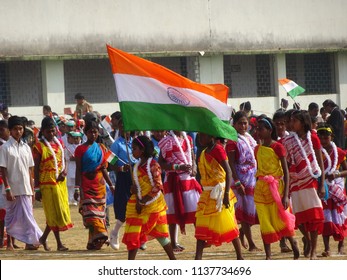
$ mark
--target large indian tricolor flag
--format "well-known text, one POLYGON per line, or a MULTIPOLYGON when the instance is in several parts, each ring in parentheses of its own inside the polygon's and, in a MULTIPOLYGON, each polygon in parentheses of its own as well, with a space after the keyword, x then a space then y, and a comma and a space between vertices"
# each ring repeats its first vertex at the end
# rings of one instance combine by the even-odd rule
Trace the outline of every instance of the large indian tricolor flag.
POLYGON ((125 130, 130 131, 157 130, 173 130, 199 132, 203 132, 210 135, 230 139, 237 140, 237 134, 233 127, 229 125, 229 121, 231 114, 231 108, 226 104, 228 95, 228 89, 225 85, 219 84, 208 85, 196 83, 162 66, 149 61, 114 48, 107 46, 108 53, 115 81, 117 94, 125 130))
POLYGON ((287 91, 288 95, 292 97, 293 99, 300 94, 306 91, 305 90, 305 89, 300 86, 293 81, 285 78, 284 79, 280 79, 278 80, 279 82, 284 88, 287 91))

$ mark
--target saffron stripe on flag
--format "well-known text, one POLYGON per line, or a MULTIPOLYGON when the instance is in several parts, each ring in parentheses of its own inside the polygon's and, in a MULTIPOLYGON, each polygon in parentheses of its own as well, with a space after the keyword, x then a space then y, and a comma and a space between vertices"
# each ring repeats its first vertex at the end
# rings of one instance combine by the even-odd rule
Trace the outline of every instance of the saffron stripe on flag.
POLYGON ((107 46, 110 61, 113 74, 126 74, 145 77, 149 77, 157 80, 164 84, 167 84, 173 87, 188 88, 210 95, 224 103, 227 103, 229 88, 222 84, 199 84, 180 75, 175 72, 160 65, 136 56, 111 47, 107 46))

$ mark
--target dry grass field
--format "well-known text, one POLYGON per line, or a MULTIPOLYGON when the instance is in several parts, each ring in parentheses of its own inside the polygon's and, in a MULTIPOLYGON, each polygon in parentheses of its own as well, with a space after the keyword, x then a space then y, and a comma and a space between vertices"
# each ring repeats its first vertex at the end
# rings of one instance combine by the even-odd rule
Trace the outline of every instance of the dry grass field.
MULTIPOLYGON (((0 259, 3 260, 97 260, 127 260, 127 251, 125 245, 121 243, 121 247, 119 251, 115 251, 110 247, 104 246, 100 251, 90 251, 86 250, 87 237, 88 233, 82 223, 82 218, 78 212, 76 206, 70 206, 72 220, 74 224, 74 228, 61 233, 62 241, 69 249, 69 251, 63 252, 57 251, 54 237, 52 232, 48 238, 48 243, 53 251, 47 252, 41 247, 36 251, 30 251, 24 250, 24 244, 20 242, 15 243, 22 248, 12 251, 8 251, 4 248, 0 249, 0 259)), ((178 260, 194 260, 195 248, 194 227, 191 225, 187 225, 187 235, 180 235, 179 240, 180 244, 186 247, 184 251, 176 254, 178 260)), ((213 247, 205 249, 203 257, 204 260, 235 260, 235 253, 232 244, 225 244, 219 247, 213 247)), ((144 251, 139 250, 137 257, 138 260, 166 260, 167 257, 163 250, 156 240, 152 240, 147 243, 147 249, 144 251)), ((277 243, 272 245, 273 257, 274 260, 291 260, 293 257, 292 253, 280 253, 279 244, 277 243)), ((45 226, 45 219, 43 210, 40 203, 35 203, 34 210, 35 218, 42 230, 45 226)), ((265 260, 265 252, 250 252, 243 248, 243 255, 246 260, 265 260)), ((337 255, 337 242, 331 241, 331 252, 332 256, 328 258, 330 260, 347 260, 347 256, 337 255)), ((253 226, 252 230, 255 242, 259 248, 263 248, 258 226, 253 226)), ((323 244, 322 237, 319 236, 317 253, 320 259, 327 259, 319 256, 323 251, 323 244)), ((297 231, 296 239, 298 242, 300 250, 302 253, 303 247, 301 240, 301 233, 297 231)), ((115 221, 112 207, 110 213, 111 227, 113 227, 115 221)), ((308 260, 300 253, 300 260, 308 260)))

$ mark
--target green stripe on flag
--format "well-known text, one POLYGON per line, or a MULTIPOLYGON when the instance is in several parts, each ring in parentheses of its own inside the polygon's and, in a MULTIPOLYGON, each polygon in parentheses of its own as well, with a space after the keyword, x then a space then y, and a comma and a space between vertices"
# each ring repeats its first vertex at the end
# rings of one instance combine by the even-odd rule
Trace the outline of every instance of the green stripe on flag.
POLYGON ((115 165, 118 160, 118 158, 119 157, 115 156, 108 162, 112 165, 115 165))
POLYGON ((292 97, 293 99, 297 96, 303 93, 304 91, 305 93, 305 89, 300 86, 296 86, 296 87, 288 92, 288 95, 292 97))
POLYGON ((191 132, 202 132, 214 136, 233 140, 237 141, 237 132, 230 124, 221 120, 210 111, 208 109, 201 107, 186 107, 181 105, 171 104, 158 104, 139 102, 128 102, 122 101, 120 105, 124 127, 124 130, 129 131, 160 130, 175 130, 191 132))

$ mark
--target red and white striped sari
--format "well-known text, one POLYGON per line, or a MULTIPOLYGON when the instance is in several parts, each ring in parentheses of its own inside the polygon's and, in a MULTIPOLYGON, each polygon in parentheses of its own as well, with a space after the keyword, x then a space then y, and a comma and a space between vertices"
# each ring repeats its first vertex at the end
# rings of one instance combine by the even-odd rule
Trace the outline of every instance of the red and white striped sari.
POLYGON ((310 146, 308 140, 299 138, 300 143, 305 152, 305 155, 303 154, 300 146, 295 137, 295 133, 293 133, 283 139, 283 144, 287 151, 287 158, 290 176, 290 194, 292 201, 292 209, 296 219, 296 226, 303 224, 308 232, 317 230, 319 234, 322 233, 323 227, 324 215, 321 201, 317 193, 318 183, 317 179, 313 178, 310 173, 307 163, 306 156, 310 164, 313 173, 317 172, 316 166, 313 162, 315 157, 313 151, 321 148, 320 141, 316 134, 311 134, 311 138, 313 149, 310 146))

